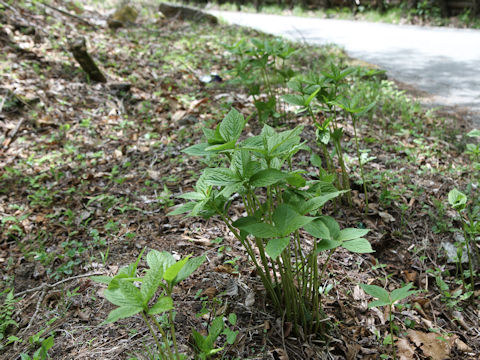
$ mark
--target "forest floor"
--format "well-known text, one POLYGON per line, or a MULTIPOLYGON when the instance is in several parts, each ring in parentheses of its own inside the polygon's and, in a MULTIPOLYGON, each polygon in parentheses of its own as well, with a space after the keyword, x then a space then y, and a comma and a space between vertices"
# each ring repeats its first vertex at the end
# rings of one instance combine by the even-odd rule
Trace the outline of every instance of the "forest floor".
MULTIPOLYGON (((353 207, 328 205, 323 211, 338 220, 342 227, 367 227, 374 254, 358 254, 338 250, 332 257, 325 283, 334 287, 321 297, 325 312, 334 325, 327 342, 300 338, 287 331, 281 315, 274 313, 247 254, 222 221, 215 217, 205 220, 195 217, 166 216, 182 200, 175 197, 192 189, 202 169, 212 164, 180 151, 203 140, 202 129, 215 127, 232 107, 247 117, 256 111, 245 85, 238 81, 233 71, 240 60, 225 48, 243 39, 270 38, 264 34, 226 25, 211 25, 159 17, 157 6, 145 4, 135 25, 112 31, 106 27, 106 13, 92 4, 80 9, 58 0, 45 7, 41 2, 0 2, 0 295, 0 359, 26 359, 52 336, 54 343, 47 353, 53 359, 155 359, 155 344, 139 315, 102 326, 113 306, 104 298, 105 285, 90 280, 91 275, 115 275, 121 267, 135 262, 143 248, 168 251, 179 257, 207 254, 207 261, 189 278, 180 284, 173 296, 176 310, 175 324, 181 351, 194 359, 191 329, 205 333, 213 316, 236 314, 238 319, 232 328, 239 333, 233 345, 219 337, 217 347, 226 346, 217 359, 363 359, 390 358, 391 346, 382 342, 390 332, 386 308, 367 308, 371 299, 358 284, 375 284, 391 291, 411 281, 419 291, 394 310, 397 356, 401 359, 478 359, 480 355, 480 282, 470 293, 461 280, 465 265, 449 261, 446 251, 460 241, 461 222, 446 200, 454 187, 468 194, 470 207, 478 206, 478 165, 465 152, 470 126, 459 113, 426 111, 390 81, 367 77, 361 68, 347 79, 348 90, 376 98, 377 106, 369 117, 360 121, 358 138, 369 159, 365 166, 369 186, 370 206, 365 216, 363 188, 356 161, 353 126, 342 116, 345 150, 351 171, 353 207), (108 83, 91 83, 68 51, 68 38, 85 36, 89 51, 107 76, 108 83)), ((296 44, 297 52, 287 61, 294 73, 321 72, 331 60, 343 68, 352 63, 340 50, 331 47, 319 48, 296 44)), ((304 124, 303 137, 314 152, 319 152, 312 120, 292 110, 279 126, 286 130, 304 124)), ((299 152, 294 162, 311 176, 318 172, 305 152, 299 152)), ((255 115, 246 126, 247 133, 258 134, 263 126, 255 115)))

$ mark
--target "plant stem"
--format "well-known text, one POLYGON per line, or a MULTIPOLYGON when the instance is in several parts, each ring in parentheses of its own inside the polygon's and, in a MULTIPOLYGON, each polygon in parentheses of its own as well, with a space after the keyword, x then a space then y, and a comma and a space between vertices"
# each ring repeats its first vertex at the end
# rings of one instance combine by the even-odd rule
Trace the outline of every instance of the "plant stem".
MULTIPOLYGON (((177 344, 176 337, 174 322, 173 316, 173 312, 171 309, 169 312, 170 331, 175 351, 175 355, 177 360, 180 360, 180 357, 177 344)), ((171 294, 167 295, 170 296, 171 296, 171 294)))
POLYGON ((157 346, 159 352, 162 359, 165 359, 166 357, 161 346, 161 344, 158 338, 153 330, 149 321, 144 311, 141 312, 143 318, 149 329, 149 330, 153 337, 157 346))
POLYGON ((363 165, 361 159, 359 146, 357 133, 356 128, 356 119, 354 115, 352 113, 352 120, 354 131, 355 140, 356 146, 356 150, 360 168, 364 191, 365 197, 365 214, 368 214, 369 207, 368 204, 368 195, 367 186, 364 174, 363 165))
MULTIPOLYGON (((174 356, 169 345, 167 336, 165 332, 161 326, 156 319, 154 315, 151 315, 150 317, 153 321, 161 334, 163 339, 164 339, 169 357, 172 360, 174 360, 174 356)), ((177 354, 177 360, 179 359, 178 355, 178 351, 177 354)))
POLYGON ((393 359, 395 360, 397 359, 396 355, 396 351, 395 344, 393 336, 394 336, 393 329, 393 312, 392 305, 389 305, 389 310, 390 314, 389 318, 390 322, 390 336, 392 344, 392 349, 393 359))

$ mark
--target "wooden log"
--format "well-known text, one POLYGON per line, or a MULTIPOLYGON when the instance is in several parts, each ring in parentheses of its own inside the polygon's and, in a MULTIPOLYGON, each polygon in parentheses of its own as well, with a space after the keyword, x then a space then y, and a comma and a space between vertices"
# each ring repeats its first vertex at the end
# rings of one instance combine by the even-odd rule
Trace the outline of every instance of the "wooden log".
POLYGON ((214 16, 192 7, 172 4, 170 3, 160 3, 159 10, 165 17, 170 18, 177 18, 180 20, 184 20, 203 21, 208 22, 212 24, 218 24, 218 19, 214 16))
POLYGON ((73 55, 76 60, 87 74, 91 80, 104 83, 107 82, 107 79, 98 67, 88 52, 87 53, 86 41, 84 37, 79 37, 74 39, 69 42, 69 48, 73 55))

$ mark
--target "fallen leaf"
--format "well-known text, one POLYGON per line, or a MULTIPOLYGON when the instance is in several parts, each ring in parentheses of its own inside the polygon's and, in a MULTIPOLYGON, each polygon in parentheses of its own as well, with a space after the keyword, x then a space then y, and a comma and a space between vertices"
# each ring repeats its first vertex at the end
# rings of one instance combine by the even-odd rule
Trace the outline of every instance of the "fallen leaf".
POLYGON ((456 336, 449 337, 445 335, 434 333, 425 333, 411 329, 407 332, 410 339, 414 342, 416 346, 421 348, 425 356, 429 357, 433 360, 441 360, 448 359, 452 346, 457 338, 456 336))
POLYGON ((254 305, 255 301, 255 294, 252 292, 251 292, 247 294, 245 301, 245 305, 246 307, 250 307, 254 305))
POLYGON ((473 352, 473 349, 466 344, 461 340, 460 339, 456 339, 455 344, 458 350, 462 352, 473 352))
POLYGON ((210 301, 214 298, 217 293, 217 289, 214 287, 210 287, 206 289, 205 289, 203 293, 203 295, 206 295, 210 301))
POLYGON ((398 359, 401 360, 409 360, 414 359, 415 352, 412 348, 409 342, 406 339, 400 338, 396 342, 397 351, 398 359))
POLYGON ((394 222, 395 220, 395 218, 390 214, 386 212, 378 212, 379 216, 386 222, 394 222))

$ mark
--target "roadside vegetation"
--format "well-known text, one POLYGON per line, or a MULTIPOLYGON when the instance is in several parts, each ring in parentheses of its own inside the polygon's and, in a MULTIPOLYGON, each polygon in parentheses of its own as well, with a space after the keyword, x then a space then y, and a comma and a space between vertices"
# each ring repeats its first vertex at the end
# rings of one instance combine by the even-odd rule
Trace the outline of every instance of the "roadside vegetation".
POLYGON ((478 188, 480 176, 480 134, 458 114, 437 109, 426 109, 392 82, 381 69, 356 65, 340 48, 296 44, 242 28, 160 17, 157 2, 142 2, 136 24, 108 31, 105 26, 107 2, 87 1, 82 4, 58 0, 49 2, 4 0, 0 2, 0 79, 0 359, 342 359, 346 358, 423 359, 477 359, 480 354, 479 336, 480 292, 480 205, 478 188), (88 49, 107 77, 108 83, 93 83, 71 57, 68 40, 79 35, 86 37, 88 49))
MULTIPOLYGON (((332 19, 353 20, 390 23, 395 24, 408 24, 434 26, 439 26, 480 29, 480 17, 474 14, 471 9, 466 8, 454 16, 443 15, 441 9, 430 1, 425 0, 423 1, 418 1, 416 5, 410 8, 407 6, 407 2, 403 1, 398 5, 388 5, 382 10, 365 5, 355 6, 352 0, 352 6, 348 7, 334 6, 327 9, 311 7, 306 8, 297 3, 292 6, 280 5, 271 3, 263 5, 259 8, 255 6, 253 2, 246 2, 239 7, 236 2, 227 2, 219 4, 214 2, 209 2, 206 6, 228 11, 259 12, 270 14, 278 14, 332 19)), ((195 6, 204 7, 204 3, 195 3, 195 6)))

